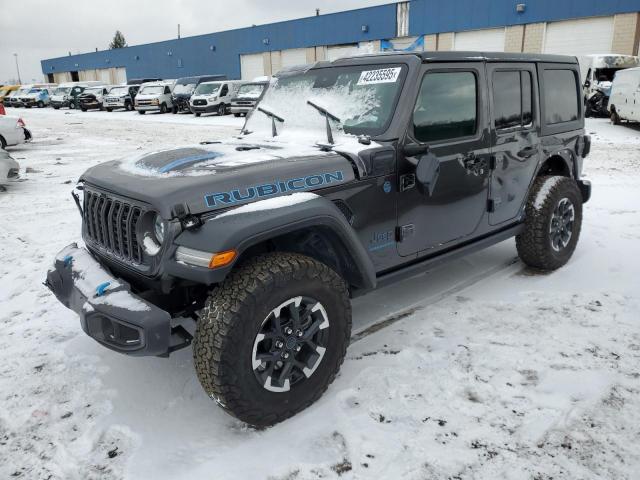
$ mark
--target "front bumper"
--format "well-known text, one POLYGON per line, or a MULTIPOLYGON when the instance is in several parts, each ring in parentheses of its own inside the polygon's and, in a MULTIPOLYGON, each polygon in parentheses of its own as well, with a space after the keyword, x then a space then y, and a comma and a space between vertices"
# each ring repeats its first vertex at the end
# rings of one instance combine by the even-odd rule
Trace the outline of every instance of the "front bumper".
POLYGON ((158 105, 136 105, 134 110, 141 111, 160 111, 160 106, 158 105))
POLYGON ((55 108, 69 107, 69 102, 68 100, 64 101, 55 100, 51 100, 50 105, 55 108))
POLYGON ((237 113, 245 114, 248 113, 253 110, 254 106, 237 106, 232 104, 230 108, 230 112, 234 114, 237 113))
POLYGON ((102 107, 102 103, 97 101, 94 101, 90 102, 81 102, 79 103, 81 110, 82 108, 87 109, 98 109, 102 107))
POLYGON ((78 314, 83 331, 103 345, 118 352, 134 356, 166 356, 172 351, 183 346, 172 334, 172 319, 169 313, 132 292, 129 284, 123 280, 115 277, 100 264, 93 257, 85 248, 79 248, 75 243, 67 246, 56 255, 53 268, 48 271, 45 284, 61 303, 78 314))
POLYGON ((210 113, 217 112, 219 107, 219 104, 211 105, 194 105, 190 104, 190 110, 194 113, 210 113))

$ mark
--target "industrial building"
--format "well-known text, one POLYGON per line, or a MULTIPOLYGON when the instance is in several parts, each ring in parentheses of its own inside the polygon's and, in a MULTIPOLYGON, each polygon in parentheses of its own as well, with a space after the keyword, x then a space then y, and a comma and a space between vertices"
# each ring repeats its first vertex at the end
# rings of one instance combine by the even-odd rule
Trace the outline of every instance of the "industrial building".
POLYGON ((47 59, 41 62, 45 81, 57 83, 82 80, 102 80, 109 83, 121 83, 128 78, 149 77, 176 78, 201 74, 224 74, 230 79, 250 79, 263 75, 270 75, 287 66, 337 58, 348 55, 390 50, 424 51, 457 50, 551 53, 578 55, 615 53, 637 55, 640 41, 640 0, 425 0, 412 0, 403 2, 293 20, 110 50, 47 59))

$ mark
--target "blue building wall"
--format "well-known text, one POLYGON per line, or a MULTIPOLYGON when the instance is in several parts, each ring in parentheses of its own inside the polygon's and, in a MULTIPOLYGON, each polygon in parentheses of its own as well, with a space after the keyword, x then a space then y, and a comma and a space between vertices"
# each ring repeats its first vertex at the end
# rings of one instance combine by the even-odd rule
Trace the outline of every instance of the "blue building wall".
MULTIPOLYGON (((240 78, 240 54, 325 45, 332 45, 392 38, 396 37, 396 4, 378 6, 221 32, 130 47, 43 60, 41 63, 43 74, 91 69, 126 67, 128 78, 157 76, 165 79, 202 74, 224 74, 231 79, 240 78), (364 24, 369 28, 366 32, 361 31, 364 24)), ((640 11, 640 0, 411 0, 410 5, 409 35, 478 29, 525 23, 548 21, 640 11), (526 3, 526 10, 522 13, 516 13, 516 3, 526 3)))
POLYGON ((499 27, 517 24, 553 21, 584 17, 613 15, 617 13, 640 12, 640 0, 412 0, 410 6, 409 29, 411 35, 416 35, 499 27), (515 11, 517 3, 523 3, 527 6, 522 14, 515 11))
POLYGON ((257 26, 118 49, 68 56, 41 61, 43 74, 91 69, 118 67, 126 67, 128 78, 155 76, 166 78, 174 78, 202 74, 225 74, 229 79, 240 78, 240 54, 333 44, 353 43, 383 38, 393 38, 396 32, 396 4, 386 5, 257 26), (362 32, 362 25, 368 25, 368 31, 362 32), (266 38, 269 44, 263 43, 266 38))

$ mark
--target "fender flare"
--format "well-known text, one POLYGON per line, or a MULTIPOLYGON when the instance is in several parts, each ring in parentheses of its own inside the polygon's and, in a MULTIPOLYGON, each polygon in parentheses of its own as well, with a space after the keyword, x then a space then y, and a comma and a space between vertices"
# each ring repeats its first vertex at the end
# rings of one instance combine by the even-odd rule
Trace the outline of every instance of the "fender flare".
MULTIPOLYGON (((320 227, 331 231, 339 241, 348 256, 349 263, 358 276, 357 287, 368 290, 376 287, 376 273, 372 261, 353 228, 333 202, 317 194, 314 198, 297 203, 270 209, 248 211, 244 210, 235 214, 230 210, 206 219, 200 228, 185 231, 173 241, 177 245, 208 252, 220 252, 235 249, 239 254, 236 260, 251 247, 289 233, 320 227)), ((225 276, 233 268, 233 264, 222 269, 225 276)))

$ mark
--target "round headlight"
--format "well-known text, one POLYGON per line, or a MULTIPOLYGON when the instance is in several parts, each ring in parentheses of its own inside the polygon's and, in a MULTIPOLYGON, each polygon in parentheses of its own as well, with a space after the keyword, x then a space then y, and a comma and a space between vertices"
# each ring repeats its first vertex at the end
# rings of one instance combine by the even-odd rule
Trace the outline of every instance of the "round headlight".
POLYGON ((154 219, 154 234, 159 244, 161 244, 164 242, 165 228, 165 223, 162 218, 158 215, 156 215, 154 219))

